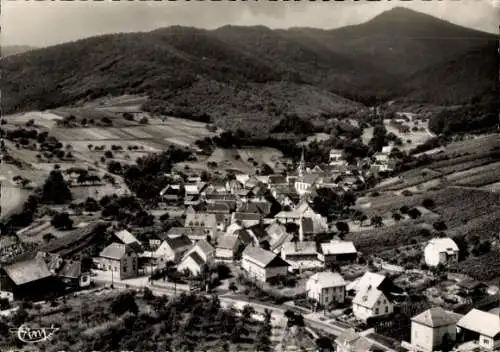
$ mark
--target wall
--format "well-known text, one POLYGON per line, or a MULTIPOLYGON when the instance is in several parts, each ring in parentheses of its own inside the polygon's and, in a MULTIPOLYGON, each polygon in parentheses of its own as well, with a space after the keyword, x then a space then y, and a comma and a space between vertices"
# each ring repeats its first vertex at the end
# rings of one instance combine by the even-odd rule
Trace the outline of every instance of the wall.
POLYGON ((233 250, 229 249, 216 248, 216 258, 227 259, 233 259, 233 250))
POLYGON ((411 343, 412 345, 422 349, 424 351, 432 351, 434 346, 433 329, 427 326, 413 322, 412 321, 411 328, 411 343))

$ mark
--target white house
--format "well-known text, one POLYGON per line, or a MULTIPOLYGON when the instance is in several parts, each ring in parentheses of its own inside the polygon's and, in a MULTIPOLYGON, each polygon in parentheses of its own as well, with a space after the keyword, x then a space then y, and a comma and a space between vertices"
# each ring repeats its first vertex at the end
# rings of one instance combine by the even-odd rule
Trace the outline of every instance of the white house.
POLYGON ((450 238, 434 238, 427 244, 424 250, 424 257, 425 261, 428 266, 437 266, 441 264, 445 265, 449 263, 457 262, 458 260, 459 249, 456 243, 450 238))
POLYGON ((281 251, 281 257, 291 265, 293 269, 306 269, 310 268, 321 267, 322 263, 318 260, 318 256, 316 246, 316 242, 312 241, 300 241, 294 242, 290 241, 286 241, 282 246, 281 251))
POLYGON ((280 257, 272 252, 263 249, 258 247, 251 246, 247 246, 243 252, 242 257, 242 268, 247 272, 249 276, 257 280, 265 282, 274 277, 287 276, 289 264, 280 257))
POLYGON ((343 278, 339 273, 329 272, 320 272, 311 276, 306 283, 306 290, 309 298, 314 299, 322 305, 325 306, 332 302, 343 303, 345 298, 345 282, 343 278))
POLYGON ((500 316, 489 312, 485 312, 477 309, 472 309, 457 322, 457 331, 460 341, 473 341, 486 350, 496 350, 500 348, 500 316))
POLYGON ((216 259, 221 260, 226 260, 230 261, 234 260, 239 248, 241 242, 238 236, 230 235, 224 235, 219 238, 215 250, 215 255, 216 259))
POLYGON ((197 252, 191 252, 185 256, 184 257, 181 261, 177 267, 178 272, 182 272, 186 270, 190 272, 193 276, 196 276, 201 273, 204 264, 206 264, 206 263, 197 252))
POLYGON ((330 162, 334 162, 339 161, 343 159, 343 150, 339 149, 331 149, 329 153, 329 158, 330 162))
POLYGON ((115 233, 115 237, 120 241, 118 242, 129 246, 133 248, 136 252, 140 252, 142 248, 140 241, 128 231, 126 230, 122 230, 115 233))
POLYGON ((354 315, 359 319, 366 322, 368 318, 382 316, 390 314, 393 312, 393 305, 385 294, 375 286, 369 285, 366 287, 362 287, 360 291, 357 292, 352 302, 354 306, 352 306, 354 315))
POLYGON ((187 236, 182 235, 177 237, 167 237, 156 250, 154 253, 154 257, 156 258, 159 263, 165 263, 169 261, 177 261, 181 259, 184 254, 189 248, 192 244, 191 240, 187 236))
POLYGON ((213 261, 215 256, 215 249, 208 241, 204 240, 201 240, 196 242, 194 246, 186 252, 185 257, 194 252, 198 254, 205 263, 209 263, 213 261))
POLYGON ((215 214, 203 213, 190 213, 186 214, 185 225, 183 226, 190 228, 202 228, 206 230, 209 236, 213 237, 217 230, 218 229, 217 224, 217 219, 215 214))
POLYGON ((135 277, 138 275, 138 259, 137 254, 133 249, 133 248, 127 245, 119 243, 112 243, 101 251, 96 261, 98 265, 101 269, 113 272, 116 276, 116 279, 125 279, 135 277))
POLYGON ((431 352, 440 349, 446 341, 453 343, 456 339, 456 325, 461 316, 453 312, 447 311, 440 307, 433 307, 415 316, 411 320, 411 345, 416 351, 423 352, 431 352))

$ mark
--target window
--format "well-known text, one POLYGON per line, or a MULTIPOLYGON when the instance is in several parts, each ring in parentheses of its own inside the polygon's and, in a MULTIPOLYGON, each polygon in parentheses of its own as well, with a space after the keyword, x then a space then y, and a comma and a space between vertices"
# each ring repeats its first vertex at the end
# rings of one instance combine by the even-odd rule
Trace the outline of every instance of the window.
POLYGON ((124 273, 127 272, 127 266, 125 266, 127 265, 123 266, 123 271, 124 273))
POLYGON ((379 314, 379 309, 377 308, 375 308, 375 314, 379 314))
POLYGON ((389 309, 387 305, 385 308, 385 313, 388 313, 389 309))
POLYGON ((488 345, 490 341, 489 339, 485 338, 483 338, 483 344, 488 345))

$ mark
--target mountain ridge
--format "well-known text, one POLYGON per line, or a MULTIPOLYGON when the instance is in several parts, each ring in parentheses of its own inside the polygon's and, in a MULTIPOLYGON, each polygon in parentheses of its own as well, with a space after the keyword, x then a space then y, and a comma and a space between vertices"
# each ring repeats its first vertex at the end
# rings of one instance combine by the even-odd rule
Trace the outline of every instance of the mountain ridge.
POLYGON ((45 109, 90 100, 108 95, 141 94, 149 96, 150 100, 144 107, 150 111, 167 114, 209 114, 220 126, 229 126, 240 120, 278 118, 289 112, 307 117, 359 109, 359 103, 371 105, 375 102, 402 99, 441 104, 466 104, 477 100, 490 84, 496 85, 496 77, 491 82, 477 67, 494 70, 494 61, 486 56, 495 36, 455 25, 405 8, 401 16, 401 10, 390 10, 363 24, 331 30, 305 29, 272 29, 262 26, 224 26, 211 30, 178 26, 160 28, 149 32, 110 34, 79 40, 4 58, 2 87, 4 111, 9 112, 31 109, 45 109), (463 68, 459 80, 432 80, 432 75, 443 78, 453 65, 463 68), (432 34, 434 30, 441 34, 441 38, 415 38, 414 34, 432 34), (461 92, 455 96, 445 96, 444 92, 450 89, 446 82, 461 92), (416 94, 421 90, 429 90, 425 80, 433 82, 432 94, 416 94), (415 19, 405 24, 394 17, 410 17, 415 19), (420 28, 422 23, 433 23, 431 28, 420 28), (452 64, 454 60, 465 60, 468 64, 452 64), (395 34, 392 23, 396 23, 400 30, 395 34), (478 49, 481 54, 466 54, 478 49), (473 91, 480 86, 480 92, 473 91))

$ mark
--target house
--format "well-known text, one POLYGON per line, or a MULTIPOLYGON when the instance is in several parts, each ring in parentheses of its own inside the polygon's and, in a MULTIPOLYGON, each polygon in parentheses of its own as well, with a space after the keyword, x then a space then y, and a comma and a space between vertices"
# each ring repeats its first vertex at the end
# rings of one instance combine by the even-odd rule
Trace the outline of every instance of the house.
POLYGON ((187 236, 183 235, 182 236, 172 237, 167 237, 158 248, 154 253, 154 257, 157 258, 158 264, 164 264, 170 261, 176 262, 180 260, 184 254, 192 245, 192 242, 187 236))
POLYGON ((370 272, 366 272, 360 277, 353 281, 346 286, 347 291, 351 291, 358 292, 364 288, 370 286, 370 285, 379 288, 383 288, 383 291, 385 291, 385 287, 389 287, 389 280, 386 276, 376 273, 370 272))
POLYGON ((238 252, 241 242, 237 236, 225 235, 219 238, 215 250, 215 255, 216 259, 221 260, 230 260, 230 261, 234 260, 238 252))
POLYGON ((345 298, 345 288, 346 284, 343 278, 339 273, 329 272, 320 272, 311 276, 306 283, 306 289, 308 297, 315 300, 325 307, 332 302, 343 303, 345 298))
POLYGON ((352 302, 352 307, 354 315, 359 319, 366 322, 370 318, 379 317, 393 313, 394 306, 384 292, 380 290, 374 285, 369 284, 369 285, 361 287, 359 291, 356 294, 352 302))
POLYGON ((135 277, 138 275, 138 258, 137 254, 133 249, 133 248, 127 245, 118 243, 112 243, 101 251, 98 258, 96 258, 97 265, 103 270, 110 271, 117 276, 115 278, 120 280, 135 277))
POLYGON ((250 179, 250 175, 246 174, 236 174, 235 177, 235 179, 243 185, 250 179))
POLYGON ((346 160, 344 158, 344 154, 342 150, 338 149, 331 149, 329 153, 329 165, 334 166, 346 166, 347 164, 346 160))
POLYGON ((271 203, 267 201, 250 201, 252 202, 243 203, 237 210, 238 213, 244 213, 259 214, 264 217, 270 214, 271 210, 271 203))
POLYGON ((215 256, 215 249, 208 241, 204 240, 199 240, 201 241, 196 242, 194 246, 190 249, 189 249, 185 255, 185 257, 191 253, 195 252, 202 258, 203 262, 208 263, 213 261, 215 256))
POLYGON ((277 185, 286 185, 287 183, 286 177, 282 175, 269 175, 268 180, 269 178, 268 185, 270 187, 277 185))
POLYGON ((175 184, 173 185, 168 185, 163 189, 160 192, 160 197, 166 201, 169 201, 174 202, 179 200, 184 197, 184 190, 181 186, 180 184, 175 184))
POLYGON ((52 254, 45 252, 38 252, 37 257, 45 261, 49 270, 54 277, 64 284, 64 288, 71 288, 75 289, 85 287, 90 285, 90 266, 86 268, 82 267, 82 263, 80 260, 64 259, 58 254, 52 254))
POLYGON ((357 251, 353 243, 353 242, 348 241, 332 240, 330 243, 321 243, 321 253, 318 254, 318 258, 323 262, 325 266, 335 263, 354 263, 357 259, 357 251))
POLYGON ((438 350, 443 346, 443 343, 453 343, 456 339, 456 325, 462 315, 447 311, 440 307, 433 307, 411 318, 411 346, 420 352, 430 352, 438 350))
POLYGON ((238 237, 241 243, 246 246, 249 245, 255 245, 259 242, 252 230, 247 228, 243 228, 238 230, 234 231, 233 235, 238 237))
POLYGON ((183 258, 177 267, 178 272, 183 272, 187 270, 191 275, 195 276, 199 275, 202 271, 203 267, 206 263, 202 258, 197 252, 192 252, 183 257, 183 258))
POLYGON ((457 322, 457 340, 463 342, 472 341, 480 347, 486 350, 496 350, 500 348, 500 317, 498 314, 494 314, 476 309, 472 309, 457 322))
POLYGON ((55 280, 46 263, 40 257, 36 257, 31 259, 20 261, 4 266, 0 269, 0 286, 3 291, 11 292, 15 299, 19 299, 31 297, 39 295, 43 296, 45 293, 53 291, 55 288, 55 280))
POLYGON ((142 247, 141 244, 138 239, 129 232, 130 231, 124 230, 120 230, 122 231, 115 232, 114 234, 119 243, 120 243, 131 246, 138 253, 142 251, 142 247))
POLYGON ((257 221, 257 222, 263 219, 263 217, 261 214, 255 213, 244 213, 236 212, 232 214, 232 222, 241 221, 257 221))
POLYGON ((226 190, 232 194, 236 194, 243 189, 243 183, 240 182, 236 179, 231 179, 233 180, 228 180, 226 183, 226 190))
POLYGON ((458 260, 459 249, 456 243, 450 238, 434 238, 427 244, 424 250, 424 258, 427 265, 434 267, 440 264, 446 265, 447 264, 457 262, 458 260))
POLYGON ((272 278, 283 276, 287 276, 289 264, 280 257, 273 253, 274 252, 267 251, 261 248, 252 246, 247 246, 243 252, 242 257, 242 267, 247 273, 251 277, 257 280, 265 282, 272 278))
POLYGON ((210 229, 205 228, 201 227, 173 227, 165 234, 159 234, 158 236, 160 239, 160 244, 167 238, 177 237, 184 236, 188 237, 191 241, 195 241, 204 240, 211 234, 210 229))
POLYGON ((202 228, 208 231, 207 235, 213 237, 213 236, 217 230, 217 220, 215 214, 201 213, 197 213, 193 214, 186 214, 185 225, 183 226, 187 227, 202 228))
POLYGON ((218 202, 207 204, 206 212, 208 213, 217 214, 229 214, 231 213, 231 209, 228 203, 216 201, 218 202))

